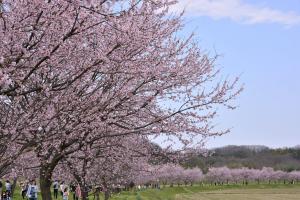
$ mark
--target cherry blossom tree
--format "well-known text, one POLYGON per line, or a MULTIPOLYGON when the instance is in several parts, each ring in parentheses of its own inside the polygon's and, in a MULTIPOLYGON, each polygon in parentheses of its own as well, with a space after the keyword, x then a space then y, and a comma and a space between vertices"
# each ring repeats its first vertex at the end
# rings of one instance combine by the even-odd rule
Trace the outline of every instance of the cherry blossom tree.
POLYGON ((116 185, 128 186, 132 182, 136 182, 135 178, 141 173, 148 171, 149 166, 149 155, 151 155, 149 141, 145 139, 128 137, 123 137, 123 139, 113 139, 97 141, 97 143, 91 143, 75 153, 68 156, 62 163, 71 173, 82 189, 82 199, 86 199, 88 194, 87 186, 94 185, 101 187, 105 190, 105 199, 109 198, 109 193, 113 190, 116 185), (138 145, 139 149, 134 148, 138 145))
POLYGON ((289 173, 288 176, 291 183, 295 183, 295 182, 299 183, 300 179, 300 171, 293 171, 289 173))
POLYGON ((210 168, 208 173, 206 174, 205 175, 205 179, 210 182, 213 183, 217 184, 217 183, 221 184, 226 181, 229 182, 239 183, 240 182, 247 185, 250 181, 252 182, 257 181, 258 184, 260 184, 260 181, 267 181, 270 185, 272 180, 275 183, 281 181, 293 183, 295 181, 299 180, 299 172, 297 171, 290 172, 290 173, 279 170, 274 170, 273 168, 269 167, 264 167, 261 169, 238 168, 234 169, 230 169, 226 167, 222 167, 218 168, 210 168))
POLYGON ((257 182, 257 184, 260 184, 261 180, 263 180, 262 170, 256 169, 251 169, 252 173, 252 179, 251 177, 252 180, 257 182))
POLYGON ((191 168, 193 169, 188 169, 184 170, 183 175, 183 181, 185 184, 186 186, 189 182, 191 186, 195 183, 198 183, 203 180, 204 177, 203 174, 202 170, 198 168, 191 168))
POLYGON ((177 183, 178 185, 183 184, 188 185, 186 184, 190 184, 192 185, 195 183, 200 182, 204 178, 202 170, 198 168, 189 169, 185 169, 179 165, 168 163, 170 164, 166 164, 158 166, 157 167, 158 169, 156 173, 156 179, 164 185, 170 184, 172 186, 177 183))
POLYGON ((226 167, 221 167, 219 168, 210 168, 207 174, 206 175, 206 180, 212 182, 210 183, 215 183, 215 186, 218 182, 218 184, 222 184, 227 183, 232 179, 232 173, 230 169, 226 167))
MULTIPOLYGON (((89 144, 108 139, 121 140, 125 137, 134 138, 154 138, 163 135, 170 140, 174 139, 182 144, 184 149, 194 145, 195 138, 203 138, 227 133, 228 130, 216 131, 212 122, 217 113, 217 107, 222 106, 232 109, 231 103, 241 90, 237 85, 237 79, 231 82, 227 80, 217 82, 219 73, 214 64, 215 59, 202 52, 192 38, 183 39, 175 36, 182 28, 181 16, 173 16, 168 12, 169 8, 175 1, 162 0, 156 1, 145 0, 139 1, 122 1, 103 0, 85 1, 79 0, 67 1, 61 0, 55 1, 23 0, 25 1, 1 0, 0 39, 0 115, 5 116, 5 120, 1 120, 1 137, 10 134, 8 138, 21 150, 28 149, 34 153, 39 162, 39 176, 43 200, 51 200, 50 188, 53 171, 59 164, 77 152, 89 151, 89 144)), ((114 148, 107 155, 116 157, 120 156, 114 148)), ((6 155, 7 149, 2 150, 6 155)), ((142 148, 136 145, 136 149, 142 148)))
MULTIPOLYGON (((0 121, 0 177, 4 176, 5 174, 9 173, 16 160, 21 154, 26 153, 28 147, 30 147, 30 144, 21 144, 17 143, 18 138, 20 138, 20 133, 17 133, 15 127, 20 123, 18 122, 19 118, 19 117, 11 108, 9 99, 0 95, 0 116, 1 114, 0 121)), ((0 75, 0 80, 1 78, 1 73, 0 75)), ((1 89, 1 85, 0 83, 0 87, 1 89)))
POLYGON ((275 170, 272 176, 272 178, 275 183, 278 182, 282 181, 283 180, 285 184, 285 180, 287 179, 288 173, 280 170, 277 170, 276 172, 275 170))
POLYGON ((161 166, 160 165, 158 172, 157 177, 159 181, 160 182, 164 185, 170 184, 168 185, 172 186, 177 183, 180 182, 180 177, 181 177, 183 172, 183 168, 181 166, 169 163, 161 166))

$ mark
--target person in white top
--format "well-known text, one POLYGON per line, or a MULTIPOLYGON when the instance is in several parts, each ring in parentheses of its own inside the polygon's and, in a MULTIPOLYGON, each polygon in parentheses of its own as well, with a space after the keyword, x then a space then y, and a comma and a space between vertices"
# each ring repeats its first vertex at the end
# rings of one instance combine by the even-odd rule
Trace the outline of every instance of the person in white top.
POLYGON ((11 192, 11 184, 9 180, 6 180, 5 186, 6 190, 7 191, 11 192))
POLYGON ((37 200, 38 186, 36 185, 36 181, 34 180, 32 180, 28 187, 27 193, 26 196, 27 196, 29 200, 37 200))
POLYGON ((60 185, 60 191, 63 198, 63 194, 65 187, 64 181, 62 181, 60 185))

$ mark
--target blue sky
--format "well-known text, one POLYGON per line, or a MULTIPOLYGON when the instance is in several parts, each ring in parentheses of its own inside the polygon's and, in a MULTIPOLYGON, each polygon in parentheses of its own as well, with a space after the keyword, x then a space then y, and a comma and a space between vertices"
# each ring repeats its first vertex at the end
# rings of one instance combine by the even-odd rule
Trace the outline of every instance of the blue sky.
POLYGON ((237 101, 239 108, 233 112, 221 111, 220 116, 216 122, 220 128, 225 127, 232 127, 232 133, 208 141, 208 147, 214 147, 232 144, 243 145, 259 144, 274 147, 294 146, 300 143, 300 23, 300 0, 294 0, 211 0, 180 0, 180 6, 174 9, 187 9, 185 18, 186 24, 185 33, 194 32, 201 47, 212 53, 216 52, 223 56, 219 58, 218 65, 223 68, 223 75, 232 77, 241 75, 241 80, 245 85, 245 90, 237 101))

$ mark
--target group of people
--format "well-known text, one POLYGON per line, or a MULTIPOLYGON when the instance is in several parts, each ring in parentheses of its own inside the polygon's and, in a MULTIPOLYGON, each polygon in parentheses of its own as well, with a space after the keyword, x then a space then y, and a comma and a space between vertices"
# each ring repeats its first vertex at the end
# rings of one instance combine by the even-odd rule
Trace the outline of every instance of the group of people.
POLYGON ((21 195, 23 199, 28 198, 30 200, 37 200, 38 192, 38 187, 35 180, 31 180, 30 182, 24 181, 26 182, 20 182, 21 194, 21 195))
POLYGON ((64 181, 62 181, 59 183, 56 179, 53 183, 53 189, 54 199, 58 199, 58 195, 60 192, 60 196, 61 194, 63 200, 68 200, 69 195, 70 191, 73 195, 73 200, 79 200, 81 197, 81 190, 79 185, 76 186, 74 183, 71 183, 69 187, 64 181))
MULTIPOLYGON (((20 183, 21 191, 22 198, 25 199, 26 197, 30 200, 37 200, 37 196, 38 188, 34 179, 30 182, 22 182, 20 183)), ((3 184, 1 180, 0 181, 0 191, 1 197, 0 195, 0 200, 12 200, 13 187, 9 180, 7 180, 5 181, 5 185, 3 188, 3 184)))
POLYGON ((3 184, 1 180, 0 181, 0 191, 1 197, 0 195, 0 200, 11 200, 12 188, 12 186, 9 180, 6 180, 5 183, 5 187, 4 187, 5 189, 3 190, 3 184))
POLYGON ((37 200, 38 187, 35 180, 32 180, 28 185, 26 192, 26 196, 27 196, 29 200, 37 200))
MULTIPOLYGON (((37 200, 38 196, 38 192, 39 190, 35 180, 30 180, 32 181, 26 181, 20 182, 20 186, 22 199, 35 200, 37 200)), ((12 185, 9 180, 6 180, 5 182, 5 186, 3 187, 4 184, 3 184, 1 180, 0 181, 0 191, 1 197, 0 195, 0 200, 12 200, 12 185)), ((60 190, 63 197, 63 200, 68 200, 69 191, 67 185, 64 185, 63 181, 62 184, 60 186, 60 190)), ((55 199, 57 199, 58 189, 58 183, 57 181, 53 183, 54 191, 54 195, 55 199)))
MULTIPOLYGON (((72 183, 69 185, 64 183, 66 182, 62 181, 60 182, 56 180, 53 183, 53 191, 54 199, 58 199, 58 198, 60 194, 63 200, 68 200, 68 199, 70 192, 71 192, 73 199, 71 200, 77 200, 81 199, 82 195, 81 194, 81 189, 79 185, 79 184, 72 183)), ((35 180, 30 180, 32 181, 24 181, 20 182, 21 195, 23 199, 33 200, 37 200, 38 198, 38 192, 39 190, 35 180)), ((12 191, 13 187, 9 180, 6 180, 4 184, 0 179, 0 191, 1 197, 0 195, 0 200, 12 200, 12 191)))

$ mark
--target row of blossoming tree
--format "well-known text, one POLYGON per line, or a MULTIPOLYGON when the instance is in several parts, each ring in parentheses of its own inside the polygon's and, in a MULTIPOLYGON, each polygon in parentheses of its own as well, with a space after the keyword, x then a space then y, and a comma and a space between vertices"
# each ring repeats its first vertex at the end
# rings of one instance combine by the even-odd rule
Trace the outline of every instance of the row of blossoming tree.
POLYGON ((216 130, 213 123, 220 107, 234 109, 232 102, 241 91, 241 87, 237 86, 237 79, 230 81, 219 78, 219 71, 215 66, 215 57, 211 57, 195 43, 192 36, 184 38, 178 36, 183 27, 182 15, 172 14, 169 10, 176 1, 170 0, 1 0, 0 2, 0 177, 6 176, 39 178, 42 200, 51 200, 51 181, 58 176, 75 180, 81 185, 84 200, 87 194, 86 185, 92 182, 102 185, 108 192, 111 185, 122 183, 137 172, 147 170, 149 161, 154 162, 176 160, 179 154, 170 151, 170 147, 158 148, 150 140, 161 136, 170 144, 175 141, 185 151, 199 147, 203 138, 220 135, 228 132, 228 130, 216 130))
POLYGON ((168 185, 172 186, 176 184, 179 185, 190 185, 202 183, 213 185, 236 184, 242 184, 246 185, 251 182, 256 184, 265 183, 269 184, 274 183, 292 184, 300 182, 300 171, 285 172, 280 170, 275 170, 269 167, 265 167, 261 169, 257 169, 241 168, 231 169, 227 167, 211 168, 209 170, 206 174, 203 174, 202 170, 198 168, 186 169, 178 165, 170 164, 160 166, 154 167, 153 166, 152 171, 148 171, 148 173, 141 174, 141 177, 136 177, 137 184, 142 184, 153 183, 151 184, 159 183, 163 185, 168 185))

